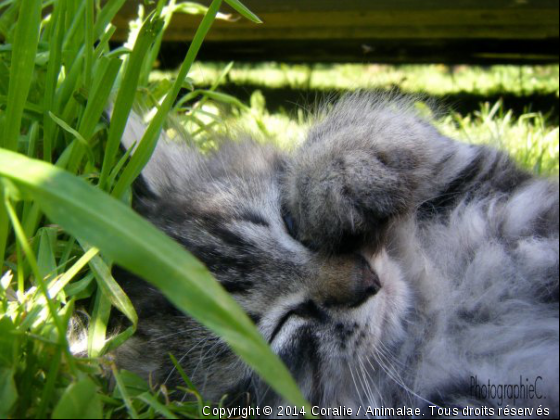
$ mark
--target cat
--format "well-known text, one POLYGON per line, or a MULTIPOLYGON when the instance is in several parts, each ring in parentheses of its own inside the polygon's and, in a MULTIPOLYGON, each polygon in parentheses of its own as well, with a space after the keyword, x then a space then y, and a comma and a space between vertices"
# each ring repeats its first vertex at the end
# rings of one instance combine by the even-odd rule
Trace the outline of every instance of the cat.
MULTIPOLYGON (((218 151, 205 155, 185 143, 169 142, 164 133, 135 187, 134 209, 200 259, 241 305, 294 376, 307 400, 314 406, 362 409, 362 417, 373 417, 366 407, 413 407, 432 417, 476 417, 463 409, 493 409, 489 416, 504 416, 499 409, 516 407, 540 410, 554 418, 559 415, 559 180, 540 179, 519 168, 506 154, 486 146, 470 145, 447 138, 415 112, 414 101, 403 97, 360 92, 343 97, 309 130, 306 141, 291 153, 249 140, 226 142, 218 151)), ((183 383, 167 354, 172 352, 206 399, 217 402, 225 395, 259 405, 279 405, 283 402, 231 352, 225 343, 172 306, 155 288, 121 270, 116 276, 138 310, 140 320, 137 334, 114 354, 118 365, 171 387, 183 383)), ((125 148, 138 141, 144 129, 139 116, 131 115, 123 141, 125 148)))

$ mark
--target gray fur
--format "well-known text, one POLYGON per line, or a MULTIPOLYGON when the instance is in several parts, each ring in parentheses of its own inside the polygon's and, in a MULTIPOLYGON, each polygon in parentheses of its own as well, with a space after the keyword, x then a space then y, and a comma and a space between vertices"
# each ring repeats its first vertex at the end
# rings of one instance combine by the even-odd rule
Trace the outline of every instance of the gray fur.
MULTIPOLYGON (((136 198, 135 209, 199 257, 245 309, 293 373, 310 403, 324 407, 347 406, 421 407, 429 415, 429 406, 498 408, 503 401, 475 399, 470 390, 472 376, 481 384, 518 384, 521 377, 538 382, 545 400, 517 400, 516 407, 549 407, 551 417, 558 417, 559 347, 559 199, 558 180, 537 179, 517 168, 505 154, 489 148, 463 144, 445 137, 417 115, 405 99, 356 94, 344 98, 309 133, 306 143, 290 155, 249 141, 231 142, 213 155, 204 156, 190 148, 162 140, 142 176, 147 188, 136 198)), ((122 272, 119 278, 141 315, 138 334, 116 353, 117 363, 168 385, 181 383, 166 354, 173 353, 207 399, 218 401, 226 392, 234 399, 247 392, 255 404, 280 402, 218 339, 167 303, 158 291, 122 272)), ((132 119, 124 141, 129 147, 143 130, 138 119, 132 119)), ((514 402, 505 398, 503 406, 514 402)))

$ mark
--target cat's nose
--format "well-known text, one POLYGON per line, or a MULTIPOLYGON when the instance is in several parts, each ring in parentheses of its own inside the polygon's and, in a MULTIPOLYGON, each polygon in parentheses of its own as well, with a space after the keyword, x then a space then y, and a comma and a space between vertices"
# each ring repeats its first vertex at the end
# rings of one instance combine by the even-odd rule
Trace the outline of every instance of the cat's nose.
POLYGON ((338 307, 353 308, 359 307, 379 292, 382 286, 378 276, 364 257, 358 254, 354 254, 350 256, 339 257, 332 259, 327 263, 323 265, 321 276, 316 287, 318 298, 324 308, 334 308, 338 307))

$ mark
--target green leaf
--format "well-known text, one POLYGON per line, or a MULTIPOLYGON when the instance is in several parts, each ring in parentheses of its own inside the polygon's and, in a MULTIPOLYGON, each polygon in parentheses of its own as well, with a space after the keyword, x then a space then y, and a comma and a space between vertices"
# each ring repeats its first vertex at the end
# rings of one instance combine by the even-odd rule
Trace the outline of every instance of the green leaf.
POLYGON ((307 405, 291 375, 276 355, 272 353, 266 342, 241 308, 215 280, 204 266, 183 248, 121 202, 110 197, 81 179, 44 162, 33 160, 13 152, 0 150, 0 176, 5 176, 33 196, 50 219, 78 238, 98 248, 109 258, 131 272, 145 279, 158 288, 176 307, 189 314, 226 341, 234 351, 271 385, 273 389, 291 403, 300 406, 307 405))
MULTIPOLYGON (((103 57, 99 60, 98 77, 91 90, 86 107, 82 116, 78 131, 84 139, 90 139, 93 135, 95 128, 107 105, 108 99, 122 63, 120 59, 103 57)), ((73 145, 71 151, 67 168, 71 173, 76 173, 83 156, 83 152, 84 148, 79 143, 73 145)))
POLYGON ((62 276, 49 284, 49 295, 55 296, 63 290, 68 284, 83 268, 91 259, 98 254, 98 249, 93 248, 88 251, 74 264, 70 268, 66 270, 62 276))
POLYGON ((166 406, 161 403, 154 397, 148 393, 145 393, 138 396, 137 398, 152 407, 155 411, 163 416, 167 419, 177 419, 178 417, 171 412, 166 406))
POLYGON ((163 22, 160 18, 152 15, 146 21, 142 26, 126 68, 123 80, 118 93, 113 109, 108 139, 99 184, 104 187, 112 169, 126 125, 135 97, 143 63, 147 55, 150 46, 162 28, 163 22))
POLYGON ((102 418, 102 405, 98 393, 97 385, 89 378, 84 378, 75 383, 71 384, 65 391, 54 410, 52 417, 54 419, 98 419, 102 418))
POLYGON ((28 94, 31 86, 38 43, 41 14, 41 0, 22 0, 20 8, 12 54, 12 59, 10 71, 10 80, 7 103, 5 125, 3 134, 0 138, 0 147, 5 147, 11 150, 16 150, 19 138, 21 121, 28 94))
MULTIPOLYGON (((82 293, 87 293, 88 290, 92 288, 94 278, 95 278, 93 273, 89 273, 87 276, 80 280, 68 285, 64 288, 65 294, 68 296, 74 297, 78 300, 83 298, 82 293)), ((86 296, 89 297, 89 294, 86 296)))
POLYGON ((70 125, 60 118, 55 115, 51 112, 49 112, 49 116, 53 119, 54 122, 77 139, 83 146, 87 152, 91 162, 95 162, 95 158, 92 149, 87 141, 77 130, 73 129, 70 125))
MULTIPOLYGON (((46 111, 54 111, 54 95, 57 85, 62 62, 62 45, 64 38, 64 26, 63 22, 66 11, 66 1, 59 1, 55 4, 51 24, 50 44, 49 48, 50 54, 47 71, 45 87, 43 99, 43 106, 46 111)), ((43 148, 44 160, 52 162, 52 153, 54 126, 53 120, 48 115, 45 111, 44 118, 44 129, 43 148)))
MULTIPOLYGON (((120 286, 112 276, 110 267, 104 262, 102 258, 96 255, 91 258, 89 264, 97 280, 98 285, 109 301, 131 321, 135 327, 139 319, 130 300, 120 286)), ((84 249, 88 250, 88 247, 84 246, 84 249)))
POLYGON ((111 1, 107 1, 105 5, 99 14, 96 22, 94 28, 94 35, 96 39, 102 34, 124 4, 126 0, 113 0, 111 1))
POLYGON ((115 365, 112 365, 111 367, 116 384, 115 391, 114 390, 115 395, 119 395, 122 400, 123 400, 131 418, 139 418, 138 414, 135 409, 130 396, 125 382, 122 376, 118 371, 115 365))
POLYGON ((86 0, 85 15, 85 86, 90 87, 92 82, 93 74, 93 68, 94 40, 94 0, 86 0))
POLYGON ((111 305, 110 301, 100 289, 98 289, 95 297, 93 313, 92 314, 88 329, 88 357, 99 357, 105 345, 107 327, 111 311, 111 305))
POLYGON ((255 23, 259 24, 263 23, 261 19, 251 11, 244 5, 238 0, 226 0, 224 1, 228 4, 244 17, 249 20, 255 23))
POLYGON ((62 352, 58 350, 54 355, 48 370, 46 383, 41 396, 41 402, 38 411, 37 419, 45 418, 45 413, 48 407, 52 402, 52 397, 56 390, 56 382, 60 368, 61 364, 62 352))
MULTIPOLYGON (((142 394, 150 391, 150 388, 146 381, 135 373, 126 370, 122 370, 119 372, 119 376, 122 385, 126 388, 127 394, 131 397, 136 397, 142 394)), ((114 393, 115 398, 123 398, 119 388, 115 388, 114 393)))
POLYGON ((7 418, 13 405, 14 405, 18 398, 18 394, 16 386, 14 379, 14 368, 6 368, 0 367, 0 418, 7 418))
POLYGON ((163 102, 146 130, 129 163, 124 170, 122 175, 112 193, 116 197, 122 197, 127 189, 137 177, 150 158, 154 150, 164 122, 168 117, 170 111, 196 58, 204 40, 210 29, 222 4, 222 0, 214 0, 211 4, 209 8, 197 30, 178 73, 177 77, 170 91, 163 102))
POLYGON ((56 233, 56 228, 42 228, 39 232, 40 242, 39 240, 38 259, 38 267, 42 278, 47 279, 54 277, 57 273, 57 268, 55 256, 56 233))
POLYGON ((4 186, 0 184, 0 272, 3 272, 4 262, 4 257, 6 252, 8 237, 10 231, 9 218, 4 206, 2 204, 4 201, 5 192, 4 191, 4 186))
POLYGON ((11 319, 7 317, 0 317, 0 367, 8 368, 13 367, 16 362, 17 358, 19 343, 18 337, 15 333, 15 327, 11 319))

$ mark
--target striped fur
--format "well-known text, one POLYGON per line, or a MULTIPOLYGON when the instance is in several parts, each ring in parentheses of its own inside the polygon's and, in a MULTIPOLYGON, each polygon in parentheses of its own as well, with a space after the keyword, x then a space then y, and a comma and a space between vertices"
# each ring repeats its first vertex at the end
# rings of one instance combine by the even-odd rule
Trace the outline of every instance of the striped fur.
MULTIPOLYGON (((214 154, 206 155, 162 138, 144 173, 135 201, 135 209, 201 259, 244 308, 292 372, 311 403, 325 407, 414 406, 430 414, 430 405, 461 408, 468 406, 549 408, 552 417, 558 416, 559 348, 558 260, 559 216, 558 180, 537 179, 517 167, 504 153, 486 147, 463 144, 442 136, 432 125, 418 117, 407 100, 361 93, 344 98, 310 130, 307 141, 291 155, 250 141, 231 141, 214 154), (539 383, 539 390, 547 399, 479 399, 472 391, 472 377, 480 384, 519 384, 520 378, 539 383)), ((275 395, 236 358, 222 341, 173 308, 155 289, 123 272, 117 276, 139 310, 140 322, 138 334, 115 353, 119 364, 171 386, 181 382, 166 354, 174 354, 206 398, 216 401, 228 393, 234 405, 249 398, 256 404, 280 403, 275 395)), ((126 148, 138 140, 143 128, 137 116, 130 120, 124 142, 126 148)))

